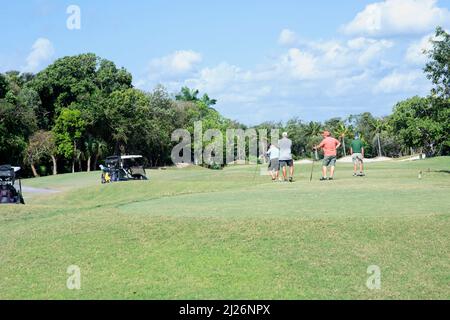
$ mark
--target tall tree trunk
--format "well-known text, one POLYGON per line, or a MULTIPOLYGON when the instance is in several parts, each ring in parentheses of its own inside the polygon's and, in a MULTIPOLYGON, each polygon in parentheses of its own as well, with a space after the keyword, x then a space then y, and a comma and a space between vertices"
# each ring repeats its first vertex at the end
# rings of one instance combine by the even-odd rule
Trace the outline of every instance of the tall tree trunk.
POLYGON ((51 155, 52 160, 53 164, 53 175, 57 175, 57 161, 55 156, 53 155, 51 155))
POLYGON ((119 155, 120 149, 120 145, 119 141, 116 141, 114 153, 114 155, 119 155))
POLYGON ((96 171, 97 169, 98 156, 97 153, 94 157, 93 166, 93 170, 96 171))
POLYGON ((378 152, 380 158, 382 156, 381 149, 380 136, 379 132, 377 135, 378 147, 378 152))
POLYGON ((82 172, 83 171, 82 168, 81 156, 80 158, 79 156, 78 161, 79 172, 82 172))
POLYGON ((39 177, 39 176, 36 169, 34 164, 32 162, 31 166, 32 172, 34 176, 35 177, 39 177))
POLYGON ((343 136, 342 141, 343 143, 344 157, 348 156, 346 154, 345 136, 344 138, 343 136))
POLYGON ((87 172, 90 172, 91 170, 91 156, 88 156, 87 163, 87 172))
POLYGON ((72 173, 75 173, 75 168, 76 156, 77 150, 76 145, 76 141, 73 141, 73 151, 74 149, 73 153, 72 168, 72 173))

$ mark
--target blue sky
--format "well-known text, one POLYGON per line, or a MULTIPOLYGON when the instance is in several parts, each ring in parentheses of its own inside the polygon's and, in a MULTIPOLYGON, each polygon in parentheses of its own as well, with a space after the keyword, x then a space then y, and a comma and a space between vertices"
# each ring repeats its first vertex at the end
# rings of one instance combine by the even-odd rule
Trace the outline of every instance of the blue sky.
POLYGON ((171 92, 178 91, 181 86, 187 85, 218 99, 217 109, 226 116, 248 124, 298 117, 305 120, 317 120, 369 111, 378 116, 389 114, 395 102, 407 97, 426 94, 431 86, 421 71, 426 60, 420 51, 429 47, 428 40, 437 24, 450 29, 450 0, 420 0, 266 1, 218 1, 182 0, 124 1, 63 1, 57 0, 2 1, 0 15, 1 44, 0 49, 0 72, 15 70, 37 72, 59 57, 87 52, 93 52, 132 72, 135 86, 149 91, 160 82, 171 92), (81 29, 72 30, 67 29, 66 22, 70 15, 66 11, 69 5, 77 5, 81 11, 81 29))

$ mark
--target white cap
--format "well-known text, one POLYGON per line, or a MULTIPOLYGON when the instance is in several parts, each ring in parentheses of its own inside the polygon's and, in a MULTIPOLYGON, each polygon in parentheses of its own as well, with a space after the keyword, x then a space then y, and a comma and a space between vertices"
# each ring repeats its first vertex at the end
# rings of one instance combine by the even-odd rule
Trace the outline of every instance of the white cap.
POLYGON ((282 135, 283 137, 287 137, 288 135, 288 133, 287 132, 283 132, 282 135))

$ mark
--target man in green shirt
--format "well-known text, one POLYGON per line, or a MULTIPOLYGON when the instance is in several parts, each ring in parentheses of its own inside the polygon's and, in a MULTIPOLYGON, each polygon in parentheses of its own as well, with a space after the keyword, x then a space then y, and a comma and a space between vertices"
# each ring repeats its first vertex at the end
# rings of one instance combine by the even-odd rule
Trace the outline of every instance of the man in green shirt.
POLYGON ((351 149, 352 159, 354 166, 354 172, 353 176, 364 176, 363 170, 364 150, 363 142, 359 139, 359 135, 357 133, 354 140, 351 143, 351 149), (360 171, 358 175, 357 172, 357 166, 359 162, 359 167, 360 171))

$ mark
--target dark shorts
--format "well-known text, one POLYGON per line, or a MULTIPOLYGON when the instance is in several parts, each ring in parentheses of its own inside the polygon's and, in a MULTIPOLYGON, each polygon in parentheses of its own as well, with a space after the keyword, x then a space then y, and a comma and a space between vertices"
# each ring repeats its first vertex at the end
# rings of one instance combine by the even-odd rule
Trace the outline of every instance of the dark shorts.
POLYGON ((293 165, 293 161, 292 159, 290 160, 281 160, 279 161, 280 167, 284 167, 287 166, 292 167, 293 165))
POLYGON ((325 156, 323 160, 323 166, 326 167, 331 166, 335 166, 336 162, 336 156, 325 156))
POLYGON ((279 169, 279 159, 277 158, 273 159, 270 160, 269 169, 271 171, 278 171, 279 169))

